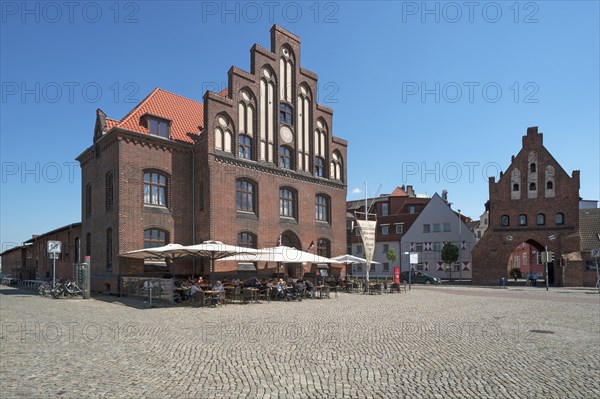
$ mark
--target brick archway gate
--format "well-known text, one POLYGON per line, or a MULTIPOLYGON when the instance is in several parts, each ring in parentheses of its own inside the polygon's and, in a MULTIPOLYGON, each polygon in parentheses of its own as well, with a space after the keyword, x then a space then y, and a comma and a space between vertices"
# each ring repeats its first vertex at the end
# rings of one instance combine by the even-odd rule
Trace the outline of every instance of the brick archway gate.
POLYGON ((548 265, 549 285, 562 286, 562 274, 558 263, 562 254, 577 251, 579 247, 579 238, 577 231, 569 229, 556 230, 546 229, 535 231, 531 229, 521 231, 496 229, 486 232, 474 248, 472 253, 473 263, 473 284, 497 285, 500 277, 508 277, 508 264, 511 256, 519 244, 526 243, 533 247, 537 252, 546 249, 555 253, 555 262, 548 265))
MULTIPOLYGON (((281 243, 282 245, 302 250, 302 245, 297 235, 291 230, 287 230, 282 233, 282 238, 281 243)), ((285 265, 287 275, 291 278, 299 278, 303 272, 300 270, 303 266, 299 263, 289 263, 285 265)))

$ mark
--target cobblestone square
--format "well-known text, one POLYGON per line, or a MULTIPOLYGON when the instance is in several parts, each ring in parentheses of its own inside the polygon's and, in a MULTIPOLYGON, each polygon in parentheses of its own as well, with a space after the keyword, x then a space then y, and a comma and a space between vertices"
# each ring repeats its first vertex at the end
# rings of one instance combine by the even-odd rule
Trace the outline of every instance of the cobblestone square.
POLYGON ((38 296, 29 291, 4 286, 0 288, 0 397, 5 398, 240 398, 600 398, 600 296, 592 290, 524 287, 507 289, 449 286, 415 287, 409 293, 377 295, 339 294, 338 298, 253 304, 230 304, 216 308, 139 308, 116 297, 85 300, 55 300, 38 296))

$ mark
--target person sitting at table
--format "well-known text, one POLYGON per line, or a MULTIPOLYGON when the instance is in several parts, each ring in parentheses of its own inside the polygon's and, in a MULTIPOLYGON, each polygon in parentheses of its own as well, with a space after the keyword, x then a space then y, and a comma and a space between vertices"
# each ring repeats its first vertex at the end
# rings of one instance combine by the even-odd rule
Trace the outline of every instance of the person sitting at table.
POLYGON ((211 304, 214 306, 219 305, 219 301, 221 294, 224 290, 224 287, 221 281, 216 281, 215 285, 212 288, 213 291, 217 291, 218 293, 213 294, 211 304))

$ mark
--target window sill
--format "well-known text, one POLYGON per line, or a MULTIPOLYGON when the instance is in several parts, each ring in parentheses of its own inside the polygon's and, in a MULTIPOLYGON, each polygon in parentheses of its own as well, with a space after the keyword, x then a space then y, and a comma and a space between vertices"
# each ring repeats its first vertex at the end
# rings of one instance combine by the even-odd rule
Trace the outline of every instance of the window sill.
POLYGON ((297 220, 293 218, 290 217, 280 216, 280 223, 294 224, 298 224, 297 220))
POLYGON ((158 205, 144 204, 143 211, 146 212, 157 213, 166 214, 170 214, 170 210, 167 207, 158 205))
POLYGON ((245 219, 258 220, 258 216, 253 212, 239 211, 240 210, 236 211, 236 217, 238 218, 245 219))

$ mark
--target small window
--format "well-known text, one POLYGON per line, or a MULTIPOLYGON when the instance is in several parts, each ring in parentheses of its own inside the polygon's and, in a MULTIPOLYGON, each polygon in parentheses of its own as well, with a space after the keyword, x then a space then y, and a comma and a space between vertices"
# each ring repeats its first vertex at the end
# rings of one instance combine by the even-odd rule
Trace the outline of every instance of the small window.
POLYGON ((327 222, 329 221, 329 203, 328 198, 322 195, 316 195, 315 199, 316 205, 316 221, 327 222))
POLYGON ((236 183, 236 209, 239 211, 256 213, 255 194, 255 187, 253 183, 247 180, 238 180, 236 183))
POLYGON ((256 248, 257 246, 257 240, 256 235, 253 234, 248 232, 242 232, 237 234, 237 245, 241 247, 256 248))
POLYGON ((319 238, 317 241, 317 246, 316 251, 317 255, 329 258, 330 256, 331 258, 331 244, 329 240, 324 238, 319 238))
POLYGON ((424 224, 423 227, 423 233, 430 233, 430 224, 424 224))
POLYGON ((290 148, 286 146, 280 146, 279 153, 279 167, 282 169, 292 170, 293 169, 292 162, 292 153, 290 148))
POLYGON ((488 225, 488 220, 486 217, 484 220, 484 225, 488 225))
POLYGON ((390 263, 383 263, 383 271, 385 272, 389 272, 390 267, 389 264, 390 263))
POLYGON ((553 188, 553 183, 552 181, 548 181, 546 184, 546 189, 548 190, 552 190, 553 188))
POLYGON ((527 224, 527 216, 523 214, 521 214, 518 219, 519 221, 519 225, 522 226, 526 226, 527 224))
POLYGON ((451 223, 447 222, 445 223, 443 223, 443 232, 451 232, 451 223))
POLYGON ((282 103, 280 103, 280 122, 285 124, 292 125, 293 123, 293 113, 292 109, 289 105, 282 103))
POLYGON ((537 225, 545 225, 545 215, 541 213, 536 216, 536 221, 537 225))
POLYGON ((437 252, 441 252, 442 247, 442 243, 440 242, 434 242, 433 245, 433 251, 437 252))
POLYGON ((504 226, 509 226, 509 220, 510 220, 508 215, 503 215, 501 218, 501 225, 504 226))
POLYGON ((370 266, 369 272, 370 270, 370 272, 374 272, 376 271, 375 267, 376 269, 376 266, 373 262, 370 266))
POLYGON ((291 189, 285 188, 281 188, 279 191, 279 206, 280 216, 294 218, 296 217, 295 206, 295 193, 291 189))
POLYGON ((166 231, 159 229, 145 229, 144 232, 144 248, 151 248, 158 247, 166 245, 168 237, 166 231))
POLYGON ((152 135, 168 138, 169 136, 168 130, 169 126, 169 125, 167 121, 152 118, 150 119, 149 128, 149 133, 152 135))
POLYGON ((149 205, 153 205, 166 206, 167 178, 159 173, 146 172, 144 175, 144 203, 149 205))
POLYGON ((409 205, 408 209, 408 213, 411 214, 412 214, 416 213, 416 209, 415 205, 409 205))
POLYGON ((389 226, 385 225, 386 226, 381 226, 381 234, 385 236, 387 236, 389 233, 389 226))
POLYGON ((381 216, 388 216, 389 214, 389 204, 387 203, 382 203, 381 206, 381 216))
POLYGON ((535 163, 531 163, 530 166, 530 171, 531 173, 535 173, 536 171, 536 165, 535 163))
POLYGON ((562 213, 557 213, 555 216, 555 223, 558 225, 563 225, 564 223, 564 214, 562 213))
POLYGON ((423 252, 423 243, 416 243, 415 248, 416 252, 423 252))
POLYGON ((358 229, 355 229, 355 235, 356 237, 360 237, 360 229, 356 228, 358 229))
POLYGON ((401 224, 397 224, 399 225, 395 225, 395 230, 397 235, 403 234, 403 225, 401 224))
POLYGON ((383 253, 387 253, 389 250, 389 244, 383 244, 382 247, 382 251, 383 253))
POLYGON ((438 233, 436 232, 441 232, 441 224, 439 223, 434 223, 433 226, 433 232, 438 233))
POLYGON ((315 157, 314 168, 314 175, 318 177, 324 177, 325 173, 324 172, 324 159, 320 157, 316 156, 318 157, 315 157))
POLYGON ((513 183, 513 190, 514 192, 518 192, 519 190, 519 184, 515 183, 514 185, 513 183))
POLYGON ((240 135, 239 137, 238 154, 239 158, 247 159, 251 159, 252 148, 251 144, 251 140, 250 136, 246 135, 240 135))
POLYGON ((534 191, 538 188, 536 188, 536 183, 533 183, 533 182, 529 184, 529 191, 534 191))
POLYGON ((358 254, 362 254, 363 250, 362 249, 362 245, 357 245, 356 249, 356 253, 358 254))

